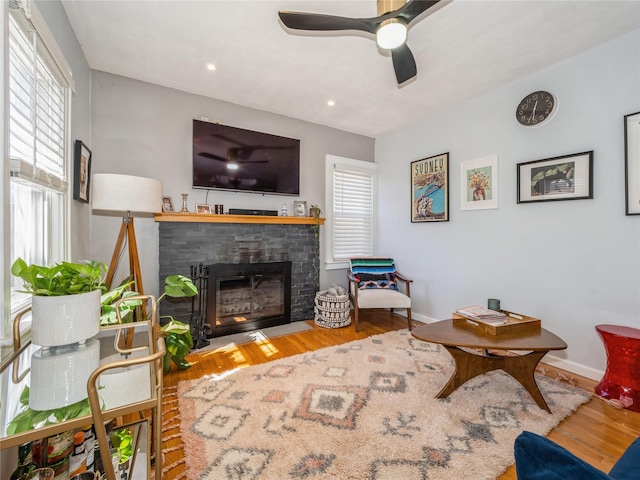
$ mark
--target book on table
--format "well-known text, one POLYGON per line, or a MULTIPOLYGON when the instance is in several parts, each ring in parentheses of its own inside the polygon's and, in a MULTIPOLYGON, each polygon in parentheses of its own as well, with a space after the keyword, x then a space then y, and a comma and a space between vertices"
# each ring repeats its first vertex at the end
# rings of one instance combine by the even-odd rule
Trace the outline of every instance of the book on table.
POLYGON ((501 325, 507 323, 507 317, 504 313, 488 309, 479 305, 474 305, 472 306, 458 309, 454 312, 457 314, 476 321, 486 323, 492 325, 501 325))

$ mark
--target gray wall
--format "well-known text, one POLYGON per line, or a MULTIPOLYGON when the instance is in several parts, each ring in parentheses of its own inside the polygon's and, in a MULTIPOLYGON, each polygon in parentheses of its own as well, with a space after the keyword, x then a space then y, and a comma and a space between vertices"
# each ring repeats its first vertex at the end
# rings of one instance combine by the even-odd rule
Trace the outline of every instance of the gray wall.
MULTIPOLYGON (((181 206, 181 193, 188 193, 189 209, 193 212, 195 203, 224 204, 225 208, 255 208, 279 210, 285 202, 291 213, 294 200, 306 200, 309 204, 318 204, 324 212, 324 166, 326 153, 370 161, 374 160, 374 139, 298 120, 97 71, 92 71, 93 173, 117 173, 155 178, 163 181, 164 193, 173 197, 174 207, 179 210, 181 206), (209 191, 191 189, 191 141, 192 119, 203 117, 232 126, 301 139, 301 172, 300 197, 209 191)), ((158 226, 152 219, 138 218, 135 224, 145 288, 145 293, 157 293, 158 263, 158 226)), ((110 260, 121 219, 94 215, 92 219, 91 239, 92 257, 106 262, 110 260)), ((321 287, 333 282, 331 275, 335 273, 322 270, 320 276, 321 287)), ((129 273, 121 268, 116 275, 116 281, 129 273)), ((321 259, 325 253, 321 241, 321 259)), ((336 279, 342 281, 343 272, 336 279)))
POLYGON ((488 297, 501 298, 503 308, 541 318, 544 326, 566 340, 569 349, 553 355, 571 371, 599 378, 606 365, 606 353, 593 326, 606 323, 640 327, 640 217, 625 216, 623 116, 640 110, 640 31, 635 31, 588 52, 376 139, 376 161, 379 165, 378 253, 396 257, 398 268, 416 281, 412 287, 413 313, 424 320, 447 318, 455 308, 485 302, 488 297), (594 150, 594 199, 523 204, 516 204, 516 164, 529 161, 594 150), (450 152, 450 222, 410 224, 410 161, 446 152, 450 152), (461 211, 460 163, 498 154, 499 160, 499 210, 461 211), (515 107, 526 94, 543 88, 557 95, 560 109, 553 120, 540 128, 524 128, 515 121, 515 107))
MULTIPOLYGON (((77 140, 82 140, 91 150, 91 116, 90 83, 91 73, 85 57, 72 29, 62 5, 59 1, 36 1, 36 5, 49 27, 71 68, 75 84, 75 90, 71 100, 71 146, 77 140)), ((89 205, 70 199, 70 258, 74 260, 89 259, 91 254, 90 239, 90 219, 91 211, 89 205)), ((71 157, 71 175, 69 179, 70 184, 73 185, 73 153, 71 157)))

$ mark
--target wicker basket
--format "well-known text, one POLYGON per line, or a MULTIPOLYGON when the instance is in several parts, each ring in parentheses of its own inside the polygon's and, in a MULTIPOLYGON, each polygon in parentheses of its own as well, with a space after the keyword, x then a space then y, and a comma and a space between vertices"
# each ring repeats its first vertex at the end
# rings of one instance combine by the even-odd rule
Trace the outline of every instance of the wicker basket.
POLYGON ((351 324, 350 309, 350 303, 348 295, 341 295, 335 296, 321 295, 319 291, 315 296, 314 319, 314 323, 319 326, 326 328, 337 328, 347 326, 351 324))

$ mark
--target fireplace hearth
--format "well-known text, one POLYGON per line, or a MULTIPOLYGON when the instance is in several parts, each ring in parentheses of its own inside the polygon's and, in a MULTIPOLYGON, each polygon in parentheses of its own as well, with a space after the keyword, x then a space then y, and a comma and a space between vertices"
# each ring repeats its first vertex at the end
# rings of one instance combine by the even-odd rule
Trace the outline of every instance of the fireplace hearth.
POLYGON ((206 321, 209 325, 210 337, 214 337, 290 323, 291 319, 291 261, 279 262, 227 264, 214 264, 209 266, 208 289, 206 308, 206 321))

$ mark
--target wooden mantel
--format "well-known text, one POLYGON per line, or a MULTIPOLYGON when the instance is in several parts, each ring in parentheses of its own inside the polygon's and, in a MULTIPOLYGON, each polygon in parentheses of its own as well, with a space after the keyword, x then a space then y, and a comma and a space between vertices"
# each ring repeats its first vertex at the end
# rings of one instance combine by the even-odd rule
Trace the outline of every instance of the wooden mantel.
POLYGON ((279 224, 308 224, 313 225, 315 224, 322 225, 326 222, 324 218, 286 216, 270 216, 248 215, 212 214, 181 213, 166 213, 154 214, 154 220, 157 222, 175 222, 198 223, 224 223, 279 224))

